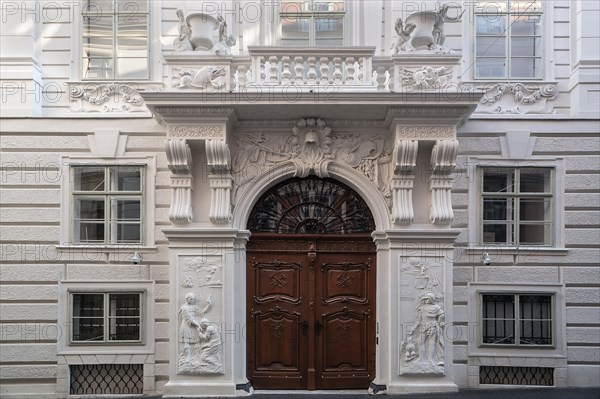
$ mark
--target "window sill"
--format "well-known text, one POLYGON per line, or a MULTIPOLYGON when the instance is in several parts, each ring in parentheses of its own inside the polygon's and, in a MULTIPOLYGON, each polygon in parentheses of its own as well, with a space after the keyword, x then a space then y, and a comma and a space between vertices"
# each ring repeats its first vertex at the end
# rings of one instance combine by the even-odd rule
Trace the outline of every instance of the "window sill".
POLYGON ((119 244, 109 245, 101 244, 97 245, 91 244, 63 244, 55 246, 57 250, 68 250, 72 251, 84 249, 88 249, 103 250, 109 252, 117 252, 121 251, 126 252, 136 251, 143 252, 156 252, 159 248, 156 246, 147 246, 135 244, 119 244))
POLYGON ((569 249, 565 248, 545 247, 538 246, 522 247, 500 246, 478 246, 463 248, 467 254, 483 255, 485 253, 491 254, 522 255, 526 254, 527 255, 540 254, 548 256, 567 256, 569 249))

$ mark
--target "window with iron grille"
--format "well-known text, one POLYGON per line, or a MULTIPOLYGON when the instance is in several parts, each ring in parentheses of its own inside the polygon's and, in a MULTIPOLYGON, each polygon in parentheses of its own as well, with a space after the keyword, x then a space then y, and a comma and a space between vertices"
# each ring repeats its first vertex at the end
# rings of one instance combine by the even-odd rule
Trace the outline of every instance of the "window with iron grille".
POLYGON ((347 29, 345 19, 346 12, 344 0, 320 1, 316 0, 281 0, 279 13, 280 21, 280 44, 287 46, 344 46, 344 40, 347 29))
POLYGON ((475 64, 475 78, 488 79, 542 79, 542 73, 543 13, 541 0, 528 0, 524 1, 506 0, 481 0, 476 2, 474 18, 475 24, 475 44, 474 48, 475 64))
POLYGON ((553 346, 553 319, 552 315, 553 309, 553 296, 545 294, 518 294, 496 293, 481 294, 482 315, 481 324, 482 328, 481 335, 483 345, 553 346))
POLYGON ((82 6, 82 73, 83 79, 106 80, 111 79, 118 80, 149 79, 149 0, 84 0, 82 6))
POLYGON ((110 293, 84 293, 72 292, 70 295, 72 312, 71 317, 72 328, 71 333, 71 343, 114 343, 118 342, 137 343, 142 343, 142 293, 136 292, 110 293))
POLYGON ((72 166, 72 234, 71 243, 76 244, 143 244, 142 226, 144 174, 143 166, 127 165, 103 165, 91 164, 72 166))
POLYGON ((132 394, 143 394, 143 364, 90 364, 86 365, 70 365, 70 394, 73 395, 132 394))
POLYGON ((479 236, 479 245, 492 244, 514 246, 552 246, 554 241, 553 232, 553 168, 533 167, 514 168, 502 167, 481 167, 480 208, 482 223, 479 236))

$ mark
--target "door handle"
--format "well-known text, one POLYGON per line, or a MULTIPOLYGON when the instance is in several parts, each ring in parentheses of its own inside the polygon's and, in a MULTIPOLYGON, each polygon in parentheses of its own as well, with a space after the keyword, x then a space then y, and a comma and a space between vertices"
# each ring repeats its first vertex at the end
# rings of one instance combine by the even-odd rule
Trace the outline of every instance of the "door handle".
POLYGON ((323 328, 323 326, 318 319, 315 323, 314 329, 316 337, 317 336, 319 336, 323 328))
POLYGON ((309 326, 307 321, 304 321, 301 323, 300 324, 302 335, 306 336, 307 335, 309 326))

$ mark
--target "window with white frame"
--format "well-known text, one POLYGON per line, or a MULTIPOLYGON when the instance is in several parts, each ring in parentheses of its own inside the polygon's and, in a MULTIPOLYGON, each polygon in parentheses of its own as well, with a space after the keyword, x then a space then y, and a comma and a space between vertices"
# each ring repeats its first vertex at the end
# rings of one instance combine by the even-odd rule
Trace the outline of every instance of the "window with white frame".
POLYGON ((553 295, 540 293, 503 293, 482 293, 480 297, 481 309, 481 344, 486 345, 549 346, 553 345, 553 295))
POLYGON ((474 16, 475 30, 474 62, 475 70, 475 78, 486 79, 542 79, 543 38, 542 36, 543 22, 542 0, 534 0, 516 1, 512 0, 481 0, 476 3, 474 16))
POLYGON ((143 233, 142 219, 144 204, 143 198, 144 178, 145 166, 127 164, 113 165, 86 164, 71 166, 71 184, 72 222, 71 243, 76 244, 143 244, 144 240, 143 233))
POLYGON ((119 342, 136 343, 141 343, 143 339, 142 332, 143 292, 70 292, 71 314, 71 343, 115 343, 119 342))
POLYGON ((149 79, 149 0, 83 0, 82 8, 82 78, 88 80, 120 80, 149 79))
POLYGON ((280 44, 286 46, 343 46, 346 32, 346 11, 344 0, 321 1, 317 0, 281 0, 279 12, 280 28, 280 44))
POLYGON ((481 227, 479 231, 479 245, 491 244, 511 246, 550 246, 554 244, 553 223, 554 194, 553 193, 554 169, 546 167, 493 167, 479 167, 480 175, 480 213, 481 227))

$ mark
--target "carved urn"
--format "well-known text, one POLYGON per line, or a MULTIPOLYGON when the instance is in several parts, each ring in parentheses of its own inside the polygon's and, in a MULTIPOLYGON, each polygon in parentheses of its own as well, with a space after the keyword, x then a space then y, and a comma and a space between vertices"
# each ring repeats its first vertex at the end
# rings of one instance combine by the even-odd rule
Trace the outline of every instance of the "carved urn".
POLYGON ((191 27, 191 32, 190 41, 196 51, 208 50, 212 49, 214 45, 213 38, 213 33, 219 26, 218 20, 214 17, 207 14, 199 13, 193 13, 188 15, 186 19, 187 24, 191 27))
POLYGON ((426 50, 431 49, 432 45, 435 43, 433 35, 434 27, 438 14, 434 11, 422 11, 411 14, 406 18, 405 25, 414 24, 415 28, 410 37, 410 43, 415 50, 426 50))

